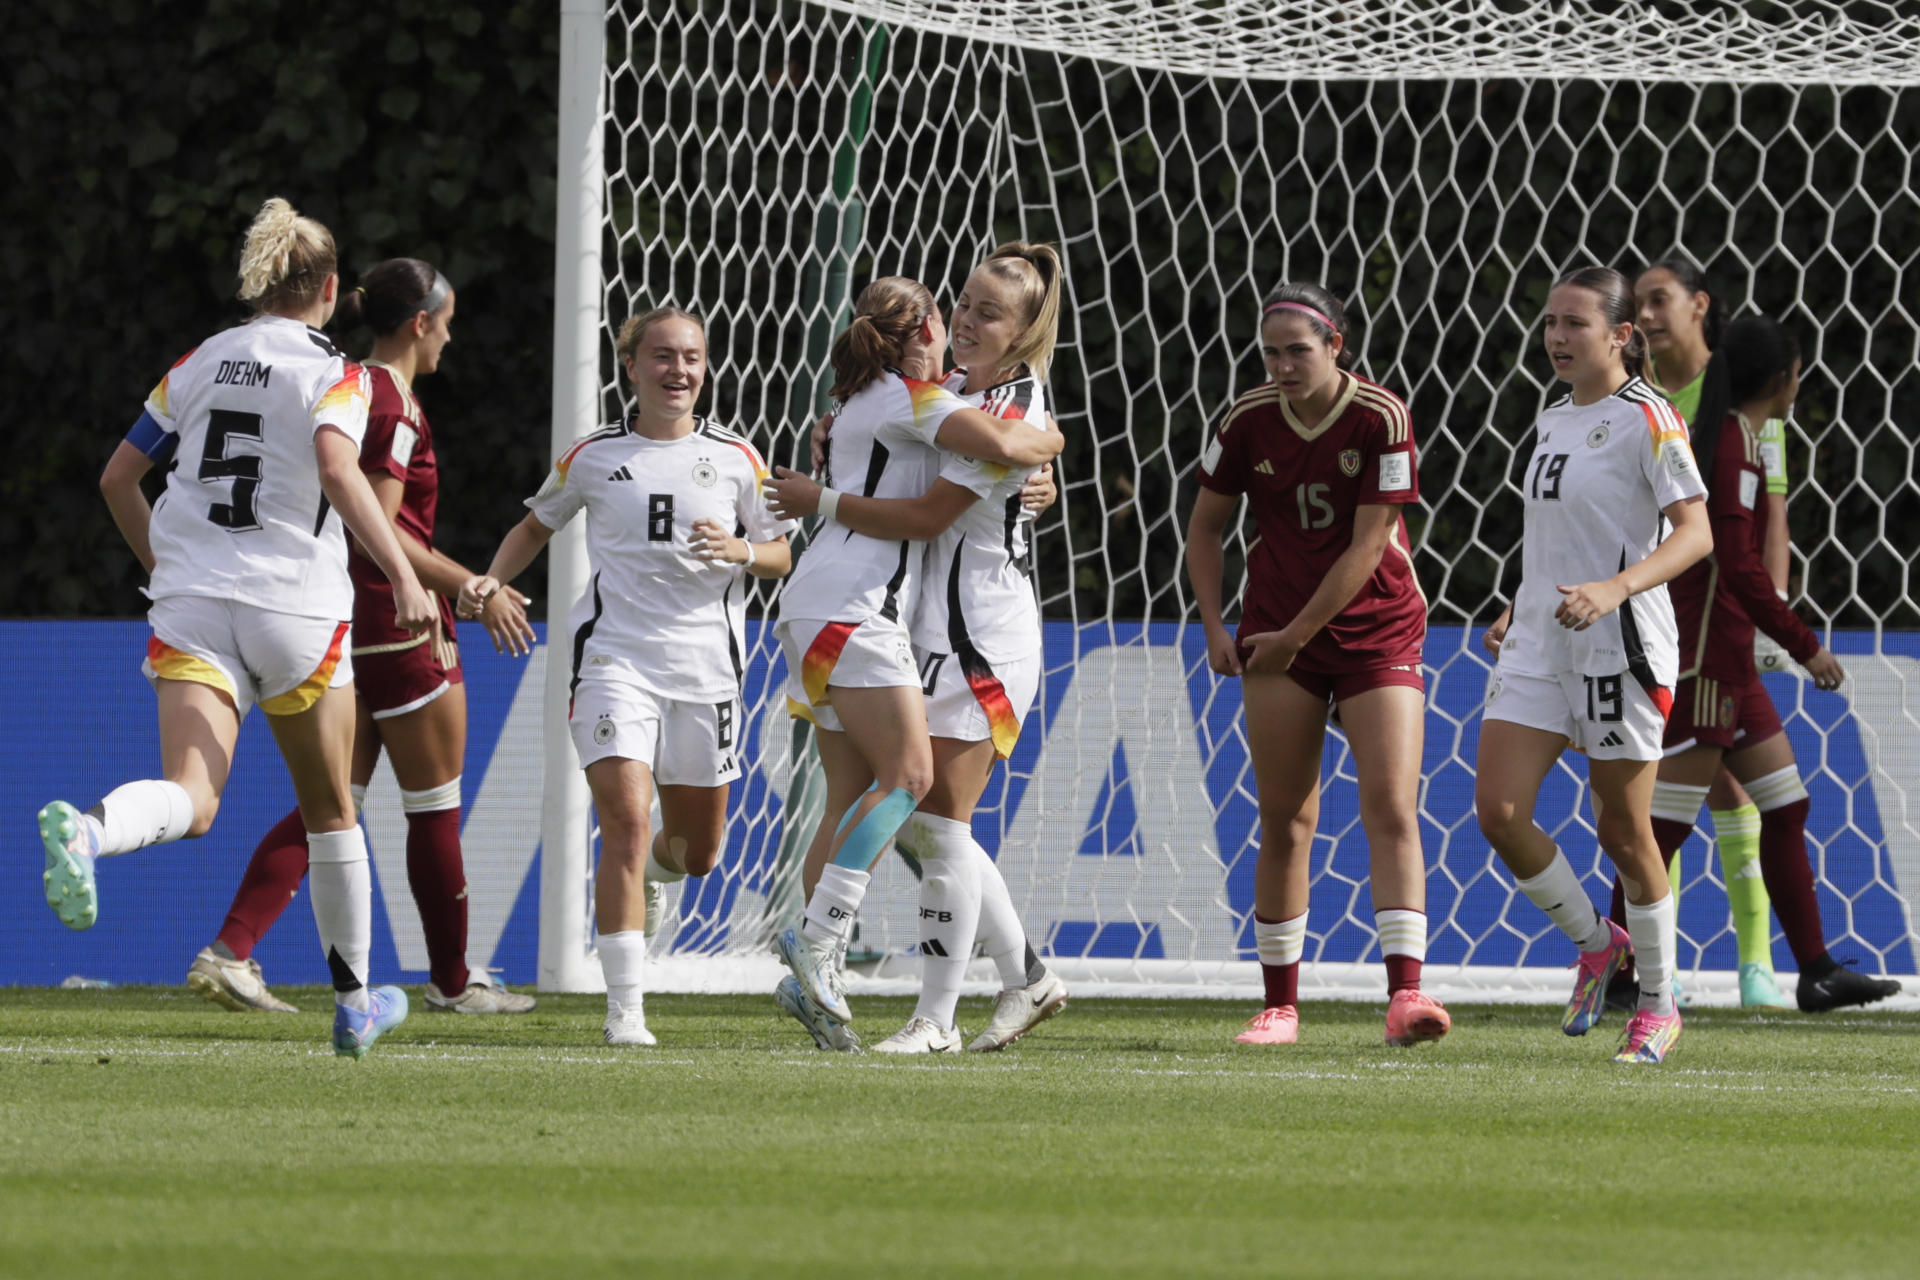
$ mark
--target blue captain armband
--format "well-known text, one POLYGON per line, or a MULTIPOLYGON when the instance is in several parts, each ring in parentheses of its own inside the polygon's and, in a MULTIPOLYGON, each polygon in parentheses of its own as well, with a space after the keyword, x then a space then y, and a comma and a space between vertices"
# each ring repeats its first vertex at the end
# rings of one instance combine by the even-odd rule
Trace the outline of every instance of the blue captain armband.
POLYGON ((153 417, 150 412, 143 410, 142 414, 126 435, 126 441, 148 457, 157 465, 166 463, 171 457, 178 443, 177 433, 166 430, 153 417))

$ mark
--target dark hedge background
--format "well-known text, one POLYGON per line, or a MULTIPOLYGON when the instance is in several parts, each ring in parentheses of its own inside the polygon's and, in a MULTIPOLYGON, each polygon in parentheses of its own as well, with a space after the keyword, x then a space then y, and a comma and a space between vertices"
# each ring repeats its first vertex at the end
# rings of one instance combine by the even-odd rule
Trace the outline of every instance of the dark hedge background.
MULTIPOLYGON (((57 0, 9 8, 5 45, 8 184, 0 200, 0 266, 7 292, 0 346, 9 354, 0 407, 13 448, 0 482, 0 611, 13 616, 135 615, 144 611, 143 576, 97 496, 97 475, 160 375, 190 346, 247 314, 232 297, 240 234, 263 198, 278 193, 334 230, 348 276, 388 256, 418 256, 438 264, 459 290, 453 345, 421 394, 439 438, 447 492, 439 543, 458 559, 483 563, 548 464, 557 11, 550 3, 399 0, 361 9, 269 0, 57 0)), ((352 352, 366 350, 366 332, 341 335, 352 352)))

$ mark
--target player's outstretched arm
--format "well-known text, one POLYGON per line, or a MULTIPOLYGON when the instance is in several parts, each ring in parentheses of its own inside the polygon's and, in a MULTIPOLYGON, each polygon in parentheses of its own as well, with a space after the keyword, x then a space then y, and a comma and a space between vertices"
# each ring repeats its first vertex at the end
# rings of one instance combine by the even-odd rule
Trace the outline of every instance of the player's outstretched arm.
POLYGON ((313 442, 321 489, 348 529, 391 582, 394 591, 395 621, 404 629, 416 633, 433 626, 440 615, 407 560, 392 527, 359 466, 359 443, 334 426, 324 424, 314 435, 313 442))
POLYGON ((919 498, 879 499, 825 489, 816 482, 785 467, 776 467, 774 475, 765 482, 770 509, 781 518, 792 519, 823 513, 841 525, 870 536, 896 540, 932 541, 952 525, 978 499, 974 491, 940 478, 919 498))
POLYGON ((1034 430, 1032 425, 1020 419, 1004 419, 977 409, 968 408, 949 414, 940 424, 934 440, 940 447, 954 453, 1009 467, 1030 468, 1052 460, 1064 447, 1064 435, 1051 425, 1043 432, 1034 430))
POLYGON ((1713 550, 1713 537, 1706 502, 1699 496, 1673 503, 1662 510, 1673 530, 1647 557, 1604 581, 1571 586, 1556 584, 1564 597, 1554 617, 1564 627, 1580 631, 1619 608, 1627 598, 1672 580, 1713 550))
POLYGON ((1230 522, 1239 514, 1241 498, 1199 488, 1187 530, 1185 556, 1188 577, 1207 640, 1209 667, 1218 675, 1239 676, 1243 671, 1238 643, 1224 625, 1221 600, 1225 561, 1223 536, 1230 522))
POLYGON ((103 497, 118 528, 143 567, 151 574, 155 564, 149 536, 151 509, 139 484, 153 465, 153 459, 128 441, 122 441, 109 460, 99 482, 103 497))

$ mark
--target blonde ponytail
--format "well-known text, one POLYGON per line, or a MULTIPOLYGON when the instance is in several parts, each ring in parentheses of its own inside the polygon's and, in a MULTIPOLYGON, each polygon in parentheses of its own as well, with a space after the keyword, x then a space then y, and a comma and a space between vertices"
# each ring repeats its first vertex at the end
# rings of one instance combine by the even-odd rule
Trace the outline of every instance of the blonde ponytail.
POLYGON ((1024 331, 1011 343, 1004 359, 1009 367, 1024 364, 1037 379, 1045 380, 1057 339, 1061 304, 1062 263, 1056 250, 1046 243, 1008 242, 998 246, 976 270, 1017 289, 1027 321, 1024 331))
POLYGON ((326 277, 337 270, 337 254, 332 236, 324 225, 298 214, 284 198, 271 197, 261 207, 247 230, 240 260, 238 299, 248 303, 257 313, 305 308, 321 296, 326 277))

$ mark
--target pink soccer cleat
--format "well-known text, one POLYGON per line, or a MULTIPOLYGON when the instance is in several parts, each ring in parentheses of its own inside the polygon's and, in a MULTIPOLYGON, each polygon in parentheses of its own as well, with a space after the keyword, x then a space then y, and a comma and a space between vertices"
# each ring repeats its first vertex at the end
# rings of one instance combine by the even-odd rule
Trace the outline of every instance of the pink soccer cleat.
POLYGON ((1418 990, 1404 989, 1393 993, 1386 1016, 1385 1044, 1398 1047, 1439 1040, 1448 1032, 1451 1024, 1449 1015, 1440 1003, 1418 990))
POLYGON ((1620 1050, 1612 1057, 1615 1062, 1626 1064, 1660 1064, 1678 1037, 1683 1026, 1677 1007, 1672 1014, 1663 1016, 1644 1010, 1637 1010, 1628 1021, 1620 1050))
POLYGON ((1563 1032, 1570 1036, 1583 1036, 1600 1018, 1605 1008, 1605 998, 1609 982, 1622 968, 1632 953, 1631 941, 1626 931, 1611 921, 1607 921, 1611 943, 1601 951, 1580 953, 1576 975, 1576 984, 1563 1016, 1563 1032))
POLYGON ((1235 1037, 1236 1042, 1246 1044, 1294 1044, 1298 1038, 1298 1018, 1296 1005, 1286 1005, 1266 1008, 1248 1020, 1246 1029, 1235 1037))

